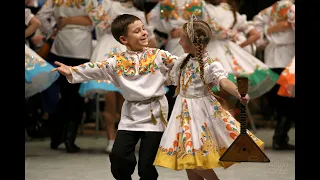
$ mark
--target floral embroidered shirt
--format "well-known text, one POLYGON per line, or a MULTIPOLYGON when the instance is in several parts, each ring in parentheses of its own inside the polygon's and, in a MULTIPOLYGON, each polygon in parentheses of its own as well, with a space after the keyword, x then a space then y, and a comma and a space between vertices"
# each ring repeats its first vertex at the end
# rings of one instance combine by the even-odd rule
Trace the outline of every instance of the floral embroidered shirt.
POLYGON ((122 94, 125 99, 122 109, 121 120, 118 128, 119 130, 140 131, 164 131, 165 128, 161 122, 160 115, 161 110, 166 119, 168 115, 168 103, 165 96, 166 91, 165 90, 164 83, 166 80, 166 73, 171 70, 177 58, 166 51, 153 48, 145 48, 141 51, 137 52, 127 50, 126 52, 116 54, 112 57, 102 61, 93 63, 91 62, 70 68, 72 73, 72 79, 71 83, 79 83, 91 80, 109 80, 122 91, 122 94), (158 124, 152 124, 150 109, 157 120, 158 124))

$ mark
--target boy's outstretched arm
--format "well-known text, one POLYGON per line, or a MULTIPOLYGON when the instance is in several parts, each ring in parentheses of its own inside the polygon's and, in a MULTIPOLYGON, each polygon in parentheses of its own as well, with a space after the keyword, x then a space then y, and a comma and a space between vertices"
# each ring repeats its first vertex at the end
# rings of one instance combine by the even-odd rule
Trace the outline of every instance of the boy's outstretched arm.
POLYGON ((59 66, 58 67, 51 70, 51 72, 57 71, 63 75, 66 76, 67 80, 71 83, 79 83, 91 80, 113 80, 114 78, 112 67, 109 64, 108 60, 104 60, 104 61, 94 63, 90 62, 76 66, 71 67, 57 61, 54 63, 59 66))

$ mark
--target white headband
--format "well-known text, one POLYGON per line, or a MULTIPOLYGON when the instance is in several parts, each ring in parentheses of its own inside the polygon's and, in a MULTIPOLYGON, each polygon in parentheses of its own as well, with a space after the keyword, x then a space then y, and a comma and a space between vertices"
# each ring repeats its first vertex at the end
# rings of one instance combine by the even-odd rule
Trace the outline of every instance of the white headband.
POLYGON ((194 41, 194 34, 193 21, 197 20, 196 16, 193 14, 192 15, 190 22, 187 23, 187 30, 186 28, 187 34, 192 44, 194 41))

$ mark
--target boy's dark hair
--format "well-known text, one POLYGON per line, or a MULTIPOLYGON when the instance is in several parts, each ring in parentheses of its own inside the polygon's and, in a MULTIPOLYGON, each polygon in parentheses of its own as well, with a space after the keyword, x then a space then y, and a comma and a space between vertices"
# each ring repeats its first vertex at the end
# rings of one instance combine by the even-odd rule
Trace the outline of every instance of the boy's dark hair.
POLYGON ((133 15, 127 14, 123 14, 118 16, 113 20, 113 21, 111 25, 111 32, 114 38, 120 43, 121 43, 120 38, 120 36, 126 36, 128 32, 128 26, 136 21, 141 21, 140 18, 137 17, 133 15))

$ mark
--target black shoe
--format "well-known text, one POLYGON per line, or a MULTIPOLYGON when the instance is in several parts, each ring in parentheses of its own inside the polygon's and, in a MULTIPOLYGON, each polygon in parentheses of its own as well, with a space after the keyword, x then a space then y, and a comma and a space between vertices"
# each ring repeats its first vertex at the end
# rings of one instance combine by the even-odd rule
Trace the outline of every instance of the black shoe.
POLYGON ((80 148, 73 143, 65 143, 65 146, 68 153, 75 153, 80 151, 80 148))
POLYGON ((287 143, 281 144, 273 143, 273 149, 276 150, 295 150, 295 146, 287 143))

